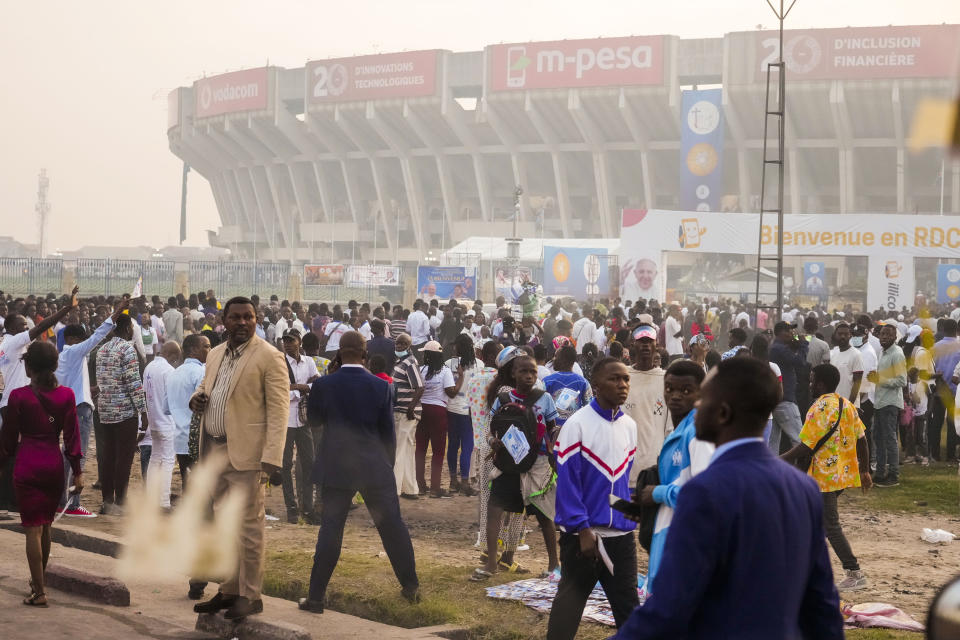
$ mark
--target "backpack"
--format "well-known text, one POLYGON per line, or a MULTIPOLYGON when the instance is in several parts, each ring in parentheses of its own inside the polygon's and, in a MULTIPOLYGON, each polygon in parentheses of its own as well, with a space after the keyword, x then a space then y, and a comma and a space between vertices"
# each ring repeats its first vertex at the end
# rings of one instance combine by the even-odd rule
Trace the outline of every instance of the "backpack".
POLYGON ((499 407, 492 415, 490 419, 490 433, 499 439, 514 425, 523 433, 530 447, 529 453, 517 464, 506 449, 501 449, 496 452, 493 461, 494 466, 504 473, 524 473, 532 467, 537 458, 539 446, 537 417, 532 406, 542 397, 544 391, 535 389, 527 395, 522 404, 512 400, 509 392, 503 392, 498 395, 499 407))

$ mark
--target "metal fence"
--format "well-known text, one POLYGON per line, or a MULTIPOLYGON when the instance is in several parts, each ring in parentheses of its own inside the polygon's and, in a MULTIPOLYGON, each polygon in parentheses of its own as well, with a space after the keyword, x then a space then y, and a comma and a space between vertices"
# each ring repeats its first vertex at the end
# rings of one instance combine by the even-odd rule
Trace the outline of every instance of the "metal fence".
POLYGON ((165 298, 175 293, 175 263, 171 261, 155 261, 108 259, 78 259, 76 266, 76 280, 81 289, 83 295, 118 295, 132 292, 139 278, 143 276, 143 293, 149 296, 158 295, 165 298))
POLYGON ((191 291, 205 291, 213 288, 219 298, 226 299, 237 295, 248 296, 255 294, 262 296, 275 294, 285 297, 289 284, 290 265, 280 263, 244 262, 230 261, 195 261, 189 263, 189 286, 191 291))
POLYGON ((16 258, 0 258, 0 291, 14 295, 21 295, 55 293, 61 293, 62 285, 63 263, 62 259, 16 258))

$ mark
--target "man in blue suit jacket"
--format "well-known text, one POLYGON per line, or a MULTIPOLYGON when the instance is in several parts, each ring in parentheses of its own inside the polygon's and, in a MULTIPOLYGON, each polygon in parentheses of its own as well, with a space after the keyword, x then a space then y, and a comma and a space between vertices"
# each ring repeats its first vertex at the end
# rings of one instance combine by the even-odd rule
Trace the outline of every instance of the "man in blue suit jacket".
POLYGON ((339 351, 342 365, 336 373, 318 378, 312 386, 308 401, 308 420, 311 425, 323 425, 322 441, 313 472, 313 480, 321 485, 322 513, 308 597, 300 600, 300 609, 322 614, 326 588, 340 555, 345 521, 354 495, 359 491, 376 526, 405 598, 413 602, 419 601, 419 582, 416 574, 414 552, 408 531, 401 517, 393 470, 395 447, 392 388, 387 382, 369 373, 363 366, 366 356, 364 339, 358 332, 347 332, 341 338, 339 351))
POLYGON ((773 456, 762 440, 763 429, 780 396, 777 382, 766 363, 747 356, 724 360, 708 377, 702 389, 696 423, 697 437, 718 446, 709 467, 683 486, 650 598, 632 613, 615 638, 690 640, 694 639, 779 640, 842 640, 843 625, 824 536, 821 498, 815 481, 773 456))

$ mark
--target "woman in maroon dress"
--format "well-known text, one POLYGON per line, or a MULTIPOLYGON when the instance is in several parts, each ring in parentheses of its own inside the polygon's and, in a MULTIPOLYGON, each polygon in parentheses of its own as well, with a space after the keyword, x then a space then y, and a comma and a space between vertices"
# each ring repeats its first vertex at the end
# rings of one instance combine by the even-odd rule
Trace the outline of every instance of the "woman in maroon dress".
POLYGON ((31 575, 31 595, 23 601, 26 605, 47 606, 44 588, 44 573, 50 553, 50 528, 64 490, 64 469, 60 446, 60 433, 64 441, 64 452, 74 473, 74 494, 83 488, 83 479, 80 466, 81 451, 74 393, 70 388, 59 385, 55 375, 59 356, 53 343, 37 341, 31 344, 23 357, 26 373, 31 380, 30 385, 12 391, 0 435, 0 455, 7 456, 17 453, 13 471, 14 489, 26 538, 26 553, 31 575))

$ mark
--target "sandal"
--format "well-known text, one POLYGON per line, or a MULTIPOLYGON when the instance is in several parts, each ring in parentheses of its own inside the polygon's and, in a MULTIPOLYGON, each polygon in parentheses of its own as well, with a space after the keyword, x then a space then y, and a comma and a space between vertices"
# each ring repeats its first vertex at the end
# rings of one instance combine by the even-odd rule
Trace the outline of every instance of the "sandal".
POLYGON ((511 573, 520 574, 526 574, 530 573, 530 570, 526 568, 521 566, 518 562, 514 562, 511 564, 501 561, 497 562, 499 567, 511 573))
MULTIPOLYGON (((489 556, 487 552, 488 551, 481 551, 480 554, 480 562, 484 564, 486 564, 488 560, 489 556)), ((498 553, 497 559, 498 557, 498 563, 501 557, 498 553)))
POLYGON ((477 568, 470 577, 468 581, 475 582, 483 582, 487 581, 491 578, 493 574, 486 570, 481 568, 477 568))
POLYGON ((22 601, 23 604, 28 606, 43 607, 48 607, 48 602, 47 604, 45 593, 43 592, 38 593, 32 592, 30 596, 22 601), (40 601, 42 598, 42 602, 40 601))

